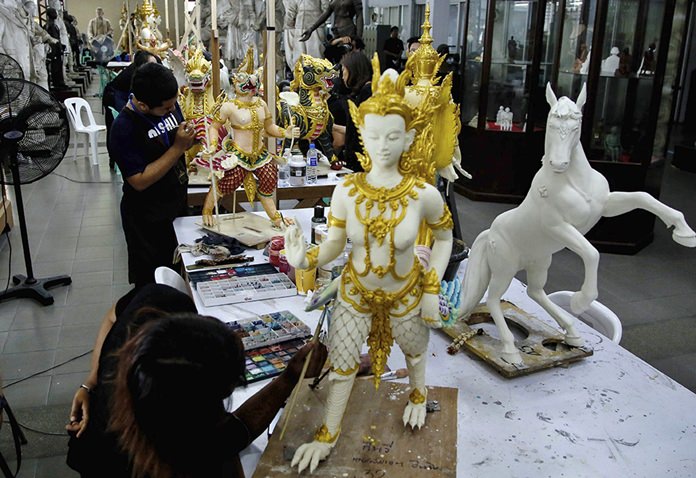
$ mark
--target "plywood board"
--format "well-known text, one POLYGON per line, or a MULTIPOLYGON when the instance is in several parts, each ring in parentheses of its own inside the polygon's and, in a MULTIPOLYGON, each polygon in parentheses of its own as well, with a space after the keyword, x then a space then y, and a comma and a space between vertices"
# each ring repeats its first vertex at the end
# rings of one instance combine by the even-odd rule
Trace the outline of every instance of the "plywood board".
MULTIPOLYGON (((501 301, 504 316, 511 330, 516 329, 525 337, 514 342, 522 354, 523 365, 508 363, 499 356, 503 346, 499 339, 487 333, 478 333, 466 341, 463 347, 489 364, 502 375, 508 378, 525 375, 556 366, 563 366, 593 354, 593 350, 586 345, 582 347, 570 347, 564 343, 564 336, 561 330, 552 327, 509 302, 501 301)), ((472 313, 466 321, 461 321, 453 326, 441 330, 454 339, 462 334, 480 329, 494 331, 497 335, 497 330, 493 327, 483 329, 480 324, 494 324, 487 307, 481 303, 472 313)))
POLYGON ((243 212, 232 214, 221 214, 219 217, 219 226, 205 226, 200 222, 195 224, 207 230, 236 239, 248 247, 254 247, 269 242, 272 237, 284 234, 280 229, 274 228, 269 218, 264 215, 259 215, 249 212, 243 212))
MULTIPOLYGON (((428 401, 436 400, 441 410, 427 414, 426 423, 422 429, 412 430, 403 426, 402 416, 410 391, 408 384, 383 382, 377 392, 371 379, 357 379, 343 421, 341 434, 335 447, 327 459, 318 466, 312 477, 380 478, 385 477, 414 478, 452 478, 456 477, 457 435, 457 388, 428 387, 428 401)), ((253 476, 255 478, 272 478, 284 476, 298 476, 297 468, 291 469, 290 463, 295 451, 301 444, 311 441, 315 430, 321 425, 327 389, 325 384, 313 391, 308 386, 312 380, 308 380, 301 390, 282 444, 279 437, 284 415, 275 430, 253 476)))

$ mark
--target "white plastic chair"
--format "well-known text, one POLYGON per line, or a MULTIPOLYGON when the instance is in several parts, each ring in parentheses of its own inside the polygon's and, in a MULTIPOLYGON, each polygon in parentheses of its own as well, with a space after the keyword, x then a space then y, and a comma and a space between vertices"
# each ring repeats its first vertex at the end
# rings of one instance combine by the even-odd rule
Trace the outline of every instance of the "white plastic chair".
MULTIPOLYGON (((622 325, 617 315, 613 313, 610 309, 599 302, 595 300, 586 311, 576 317, 614 342, 619 343, 622 336, 622 325)), ((554 303, 559 306, 572 315, 576 315, 571 311, 570 302, 573 293, 570 291, 559 291, 548 295, 549 299, 554 303)))
MULTIPOLYGON (((78 97, 64 99, 64 103, 69 114, 71 122, 76 133, 84 133, 88 135, 89 141, 91 148, 91 165, 98 165, 98 155, 97 151, 98 145, 98 135, 100 131, 106 131, 106 126, 97 124, 91 109, 88 103, 85 99, 78 97), (89 124, 84 124, 82 118, 82 111, 83 107, 87 112, 87 116, 89 124)), ((73 150, 73 158, 76 162, 76 157, 77 141, 73 150)), ((85 141, 85 157, 88 153, 87 144, 85 141)))
POLYGON ((164 266, 160 266, 155 271, 154 275, 156 283, 170 286, 190 296, 191 296, 190 290, 184 279, 182 278, 180 274, 168 267, 164 266))

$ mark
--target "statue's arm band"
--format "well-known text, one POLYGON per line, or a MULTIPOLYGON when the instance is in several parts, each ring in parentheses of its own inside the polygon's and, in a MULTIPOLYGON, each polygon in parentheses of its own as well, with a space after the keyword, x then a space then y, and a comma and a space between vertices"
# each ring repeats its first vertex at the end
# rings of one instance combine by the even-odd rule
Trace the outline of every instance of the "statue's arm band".
POLYGON ((441 217, 434 223, 428 223, 428 227, 433 230, 442 229, 453 229, 454 225, 452 216, 450 211, 446 204, 443 203, 443 211, 441 217))
POLYGON ((339 219, 334 216, 330 213, 329 212, 328 222, 328 226, 330 227, 334 227, 345 228, 346 226, 346 221, 341 219, 339 219))

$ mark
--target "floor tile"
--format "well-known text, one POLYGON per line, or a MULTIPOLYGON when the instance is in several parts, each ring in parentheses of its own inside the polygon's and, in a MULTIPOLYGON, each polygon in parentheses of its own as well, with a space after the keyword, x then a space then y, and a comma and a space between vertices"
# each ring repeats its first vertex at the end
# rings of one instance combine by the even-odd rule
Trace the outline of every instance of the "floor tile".
POLYGON ((47 399, 51 381, 51 377, 47 375, 41 375, 10 386, 6 382, 4 392, 8 400, 12 405, 13 409, 17 410, 21 408, 43 406, 47 404, 47 399))
POLYGON ((101 272, 78 273, 72 274, 72 284, 73 288, 80 288, 102 286, 111 286, 113 274, 112 271, 99 271, 101 272))
POLYGON ((55 350, 58 342, 61 327, 48 327, 46 328, 24 330, 16 330, 8 332, 7 340, 2 353, 16 353, 47 350, 55 350))
POLYGON ((50 305, 52 306, 44 306, 34 301, 27 299, 21 299, 23 303, 16 313, 12 326, 12 330, 18 330, 37 329, 49 327, 56 327, 61 325, 64 317, 64 306, 50 305))
POLYGON ((665 320, 660 322, 624 327, 621 345, 649 363, 653 360, 662 359, 672 356, 684 355, 694 351, 694 344, 696 344, 696 316, 665 320))
POLYGON ((35 478, 79 478, 79 474, 67 466, 65 462, 65 456, 56 456, 37 459, 37 466, 35 476, 35 478))
POLYGON ((63 325, 81 325, 101 323, 104 316, 114 303, 110 298, 109 301, 101 303, 71 305, 65 306, 63 325))
POLYGON ((18 353, 6 353, 2 355, 2 375, 5 382, 13 381, 22 378, 27 377, 35 373, 48 369, 53 366, 54 362, 55 350, 48 350, 46 351, 41 351, 18 353))
POLYGON ((100 320, 95 322, 96 323, 81 325, 63 325, 59 338, 61 347, 73 347, 84 346, 86 350, 93 345, 101 324, 100 320))
MULTIPOLYGON (((56 374, 52 376, 51 384, 48 396, 47 404, 50 405, 70 404, 76 391, 84 380, 85 376, 84 372, 74 372, 76 373, 56 374)), ((68 407, 67 413, 69 413, 69 409, 68 407)))
POLYGON ((79 248, 76 253, 75 259, 79 261, 95 260, 99 260, 108 259, 113 257, 113 251, 111 246, 90 246, 79 248))
POLYGON ((97 286, 95 287, 73 288, 71 289, 66 302, 67 305, 72 305, 95 304, 109 302, 112 300, 110 288, 109 286, 97 286))
POLYGON ((94 340, 96 340, 96 333, 92 345, 88 347, 84 346, 72 347, 62 347, 56 350, 54 361, 54 373, 58 374, 73 373, 83 373, 86 377, 91 368, 92 351, 94 340), (57 364, 64 364, 59 366, 57 364))
POLYGON ((73 267, 73 273, 86 272, 99 272, 108 271, 112 270, 113 265, 113 261, 110 257, 109 259, 89 260, 83 260, 75 261, 73 267))
MULTIPOLYGON (((34 458, 26 459, 22 458, 21 465, 19 473, 17 474, 17 478, 35 478, 38 461, 39 459, 34 458)), ((8 461, 8 465, 13 472, 16 468, 16 461, 12 460, 13 461, 8 461)))

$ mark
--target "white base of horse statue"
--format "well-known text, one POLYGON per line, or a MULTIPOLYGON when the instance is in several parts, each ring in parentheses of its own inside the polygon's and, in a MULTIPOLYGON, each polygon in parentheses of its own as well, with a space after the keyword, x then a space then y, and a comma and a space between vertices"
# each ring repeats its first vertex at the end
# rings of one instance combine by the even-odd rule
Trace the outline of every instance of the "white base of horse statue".
POLYGON ((582 111, 586 98, 586 87, 583 87, 576 103, 566 97, 558 99, 548 83, 545 95, 551 107, 548 117, 544 156, 541 169, 537 172, 525 199, 517 208, 504 212, 495 219, 490 228, 479 235, 472 246, 462 289, 460 316, 466 318, 479 302, 488 288, 487 305, 499 331, 502 348, 501 357, 509 363, 517 364, 523 361, 502 313, 500 301, 516 273, 523 269, 527 271, 528 295, 547 311, 565 331, 565 342, 572 346, 581 346, 585 343, 574 327, 575 318, 550 301, 544 289, 553 254, 566 247, 580 256, 584 264, 585 276, 581 289, 573 294, 570 307, 575 314, 583 313, 598 296, 597 279, 599 253, 584 236, 602 217, 612 217, 637 209, 644 209, 656 215, 669 227, 673 227, 672 236, 675 242, 687 247, 696 247, 696 234, 687 224, 682 213, 663 204, 646 192, 610 192, 607 180, 590 166, 580 142, 582 111))

